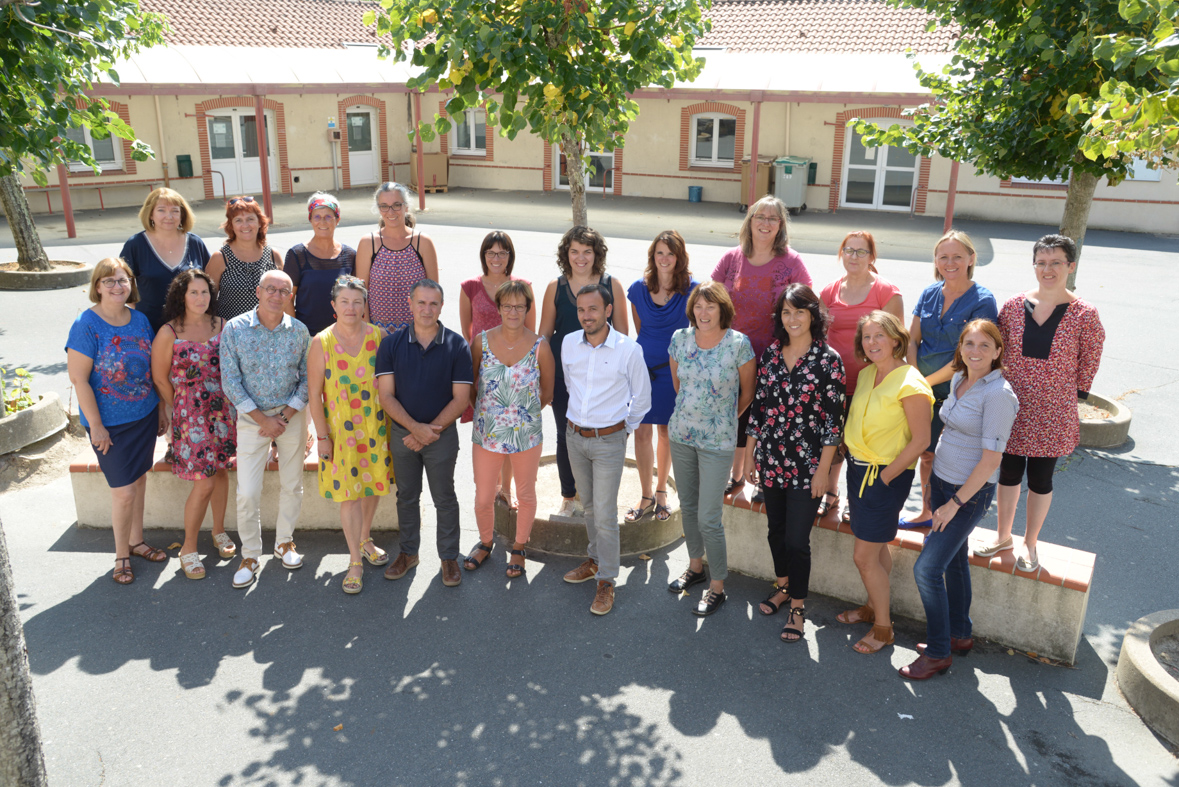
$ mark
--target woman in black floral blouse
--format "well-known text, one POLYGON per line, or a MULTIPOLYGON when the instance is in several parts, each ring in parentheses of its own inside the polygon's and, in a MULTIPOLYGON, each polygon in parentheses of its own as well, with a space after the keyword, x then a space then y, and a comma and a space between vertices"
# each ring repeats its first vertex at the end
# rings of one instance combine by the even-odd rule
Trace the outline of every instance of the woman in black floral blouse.
POLYGON ((811 563, 809 537, 827 482, 831 463, 842 438, 846 381, 841 357, 826 343, 827 322, 818 297, 808 286, 795 283, 783 290, 774 309, 774 340, 761 357, 747 434, 756 439, 755 468, 765 495, 769 543, 777 577, 770 595, 760 606, 762 615, 774 615, 785 602, 790 601, 790 616, 780 636, 784 642, 796 642, 803 638, 805 608, 811 563))

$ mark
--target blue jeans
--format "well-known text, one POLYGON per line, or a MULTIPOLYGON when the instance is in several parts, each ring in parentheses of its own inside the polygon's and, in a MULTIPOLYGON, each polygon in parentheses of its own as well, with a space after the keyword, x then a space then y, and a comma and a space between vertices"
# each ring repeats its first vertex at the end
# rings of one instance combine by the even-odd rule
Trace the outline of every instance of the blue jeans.
MULTIPOLYGON (((927 618, 926 656, 933 660, 950 657, 950 638, 969 638, 972 633, 972 623, 968 615, 972 597, 967 541, 971 532, 988 510, 995 495, 995 484, 989 483, 967 501, 942 531, 930 531, 914 567, 914 575, 927 618)), ((934 474, 931 478, 931 507, 935 511, 947 502, 958 489, 958 485, 948 483, 934 474)))

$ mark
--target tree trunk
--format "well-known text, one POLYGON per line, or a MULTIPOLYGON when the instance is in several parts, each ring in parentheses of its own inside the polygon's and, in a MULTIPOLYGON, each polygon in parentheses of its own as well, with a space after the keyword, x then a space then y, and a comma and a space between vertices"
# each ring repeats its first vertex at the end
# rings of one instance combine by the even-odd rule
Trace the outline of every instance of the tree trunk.
MULTIPOLYGON (((1064 210, 1060 226, 1060 233, 1074 240, 1076 244, 1079 263, 1093 197, 1099 178, 1091 173, 1078 171, 1074 169, 1070 177, 1064 210)), ((1076 269, 1068 277, 1067 285, 1070 290, 1075 289, 1076 269)))
POLYGON ((561 138, 561 149, 565 156, 572 206, 572 217, 574 226, 588 226, 588 216, 586 204, 585 185, 585 178, 580 139, 570 135, 566 135, 561 138))
POLYGON ((13 235, 18 254, 18 265, 21 270, 36 271, 50 271, 49 261, 40 241, 24 190, 16 174, 13 173, 0 178, 0 199, 13 235))
POLYGON ((0 521, 0 785, 13 785, 19 787, 43 787, 48 784, 41 744, 41 739, 22 625, 20 620, 5 536, 0 521))

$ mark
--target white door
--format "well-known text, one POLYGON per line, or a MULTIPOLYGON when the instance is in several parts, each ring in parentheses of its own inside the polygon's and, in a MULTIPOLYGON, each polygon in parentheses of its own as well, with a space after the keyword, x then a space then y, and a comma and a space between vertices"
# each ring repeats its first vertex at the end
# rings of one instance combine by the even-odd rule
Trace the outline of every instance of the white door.
MULTIPOLYGON (((208 114, 208 122, 211 168, 214 172, 213 183, 214 194, 224 197, 236 194, 257 194, 261 192, 262 182, 255 117, 252 109, 240 108, 231 108, 208 114), (225 185, 222 195, 222 181, 225 185)), ((274 151, 276 146, 274 134, 273 113, 267 109, 264 114, 267 139, 269 176, 271 189, 278 189, 277 161, 274 151)))
POLYGON ((359 105, 349 108, 346 114, 346 129, 348 136, 349 173, 352 186, 378 183, 379 171, 376 142, 374 136, 376 125, 375 109, 359 105))
MULTIPOLYGON (((613 153, 593 152, 590 156, 590 161, 583 174, 587 191, 604 191, 612 193, 613 187, 613 153)), ((554 145, 554 158, 559 161, 558 176, 554 185, 556 189, 569 190, 569 173, 567 160, 559 145, 554 145)))
POLYGON ((861 135, 853 130, 847 142, 844 158, 845 173, 841 189, 841 206, 889 211, 908 211, 916 185, 919 159, 902 148, 889 146, 870 148, 863 145, 861 135))

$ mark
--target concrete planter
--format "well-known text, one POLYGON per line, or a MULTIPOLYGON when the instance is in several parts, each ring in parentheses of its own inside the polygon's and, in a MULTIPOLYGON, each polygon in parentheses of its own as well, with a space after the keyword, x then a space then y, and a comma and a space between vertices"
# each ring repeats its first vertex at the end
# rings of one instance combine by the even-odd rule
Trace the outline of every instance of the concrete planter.
POLYGON ((94 265, 75 261, 50 260, 52 270, 43 272, 0 268, 0 290, 39 290, 62 289, 88 284, 94 265))
POLYGON ((1127 440, 1132 415, 1130 409, 1123 404, 1106 398, 1091 392, 1086 403, 1105 410, 1111 413, 1111 417, 1103 419, 1080 419, 1080 443, 1081 447, 1100 448, 1114 448, 1122 445, 1127 440))
MULTIPOLYGON (((538 505, 527 550, 561 555, 584 556, 589 545, 583 516, 565 517, 554 514, 560 504, 559 484, 556 479, 555 453, 541 457, 537 487, 538 505)), ((670 518, 662 522, 650 515, 635 523, 626 522, 624 518, 627 506, 640 497, 640 483, 633 459, 627 458, 619 493, 620 552, 623 557, 660 549, 678 540, 683 534, 682 519, 674 479, 668 478, 668 502, 671 512, 670 518)), ((496 503, 495 531, 509 543, 515 541, 516 525, 516 511, 511 511, 500 501, 496 503)))
POLYGON ((0 455, 20 450, 27 446, 45 439, 65 429, 68 424, 68 419, 57 394, 49 393, 41 397, 40 401, 31 407, 8 415, 0 419, 0 455))
POLYGON ((1128 702, 1151 728, 1172 744, 1179 745, 1179 682, 1164 669, 1153 652, 1152 645, 1163 638, 1179 634, 1179 610, 1169 610, 1145 616, 1134 623, 1125 635, 1117 666, 1117 677, 1119 685, 1128 702))

